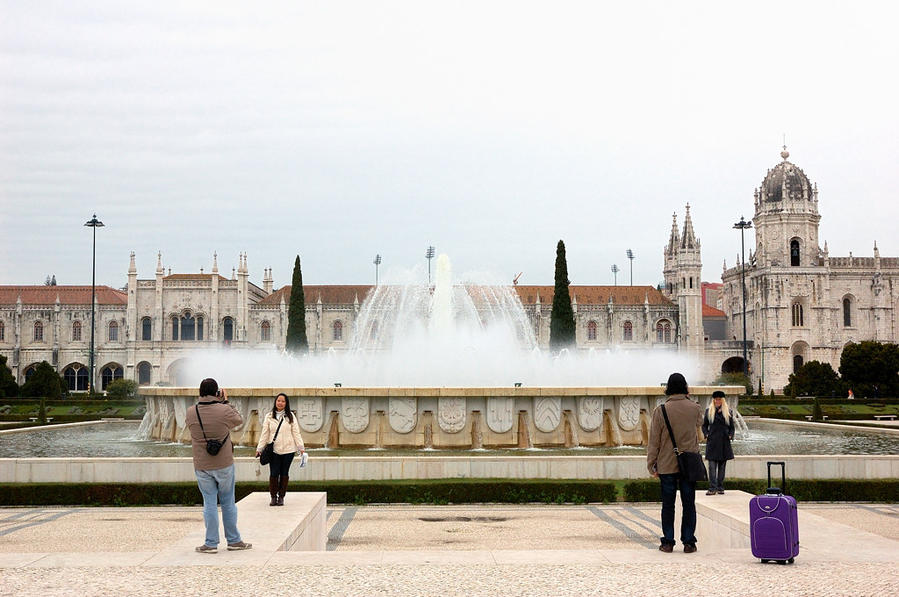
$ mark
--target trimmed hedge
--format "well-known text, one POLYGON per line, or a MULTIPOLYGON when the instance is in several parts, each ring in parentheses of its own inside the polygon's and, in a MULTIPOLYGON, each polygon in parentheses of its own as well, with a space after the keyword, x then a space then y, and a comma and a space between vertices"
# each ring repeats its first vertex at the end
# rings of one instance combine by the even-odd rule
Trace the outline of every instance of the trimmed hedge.
MULTIPOLYGON (((328 493, 328 504, 402 503, 425 504, 474 503, 608 503, 620 500, 630 502, 660 502, 659 480, 649 479, 632 481, 459 479, 428 480, 300 482, 290 483, 291 491, 323 491, 328 493)), ((15 506, 74 505, 101 506, 196 505, 203 501, 195 482, 182 483, 108 484, 0 484, 0 505, 15 506)), ((826 479, 820 480, 797 479, 787 482, 787 492, 801 502, 816 501, 838 501, 899 503, 899 479, 857 480, 826 479)), ((726 484, 728 490, 740 490, 753 494, 765 492, 765 480, 729 479, 726 484)), ((237 483, 236 496, 238 500, 253 492, 268 492, 268 483, 237 483)), ((696 490, 706 491, 707 483, 699 483, 696 490)))
MULTIPOLYGON (((787 479, 786 492, 800 502, 817 501, 875 502, 894 503, 899 502, 899 479, 877 479, 867 480, 845 479, 787 479)), ((657 502, 661 501, 659 481, 654 479, 625 482, 623 490, 623 500, 630 502, 657 502)), ((738 490, 753 494, 761 494, 766 490, 767 484, 766 480, 743 479, 726 479, 725 484, 727 490, 738 490)), ((708 483, 697 483, 697 491, 707 491, 708 483)))
MULTIPOLYGON (((329 503, 414 503, 444 504, 453 503, 606 503, 616 501, 617 495, 614 482, 606 481, 572 480, 552 481, 543 480, 465 479, 424 480, 317 482, 294 482, 288 487, 293 491, 327 491, 329 503)), ((195 505, 203 502, 196 483, 112 484, 47 484, 0 484, 0 505, 44 505, 136 506, 169 504, 195 505)), ((235 493, 238 500, 253 492, 269 492, 267 483, 237 483, 235 493)))

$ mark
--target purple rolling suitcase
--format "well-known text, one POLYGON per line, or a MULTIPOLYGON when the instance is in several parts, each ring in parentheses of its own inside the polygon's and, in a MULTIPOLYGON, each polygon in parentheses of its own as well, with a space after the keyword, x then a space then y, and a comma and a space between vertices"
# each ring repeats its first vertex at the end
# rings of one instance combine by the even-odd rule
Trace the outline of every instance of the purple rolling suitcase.
POLYGON ((773 560, 781 564, 793 563, 799 551, 798 513, 796 500, 792 496, 784 495, 785 479, 785 462, 768 462, 768 488, 765 494, 752 497, 750 501, 750 533, 752 554, 764 563, 773 560), (780 465, 782 470, 782 482, 780 487, 773 487, 771 481, 771 465, 780 465))

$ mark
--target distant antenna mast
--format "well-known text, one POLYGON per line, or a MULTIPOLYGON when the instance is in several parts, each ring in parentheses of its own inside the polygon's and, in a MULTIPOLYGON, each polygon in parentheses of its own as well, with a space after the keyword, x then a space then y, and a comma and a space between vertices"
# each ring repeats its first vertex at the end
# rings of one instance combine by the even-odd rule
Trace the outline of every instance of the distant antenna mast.
POLYGON ((426 258, 428 261, 428 285, 431 286, 431 260, 435 255, 435 246, 428 246, 426 250, 426 258))
POLYGON ((512 282, 513 286, 517 286, 519 278, 520 278, 523 272, 520 272, 514 277, 512 282))

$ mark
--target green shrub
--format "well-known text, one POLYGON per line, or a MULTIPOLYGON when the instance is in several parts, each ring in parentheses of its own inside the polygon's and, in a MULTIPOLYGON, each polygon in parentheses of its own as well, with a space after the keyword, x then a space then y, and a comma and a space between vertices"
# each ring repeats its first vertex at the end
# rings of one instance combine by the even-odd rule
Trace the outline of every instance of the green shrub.
POLYGON ((739 385, 745 388, 744 395, 751 395, 753 390, 751 380, 743 372, 734 372, 730 373, 721 373, 715 380, 715 384, 720 385, 727 385, 734 386, 739 385))
POLYGON ((138 385, 136 381, 127 379, 116 379, 107 385, 106 390, 107 394, 110 398, 121 399, 130 399, 136 396, 138 385))

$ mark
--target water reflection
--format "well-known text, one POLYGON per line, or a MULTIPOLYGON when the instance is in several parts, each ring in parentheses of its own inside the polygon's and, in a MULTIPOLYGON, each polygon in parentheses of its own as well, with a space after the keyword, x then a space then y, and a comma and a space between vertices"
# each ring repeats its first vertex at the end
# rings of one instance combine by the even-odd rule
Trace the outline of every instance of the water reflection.
MULTIPOLYGON (((10 434, 0 437, 0 458, 47 457, 188 457, 192 454, 188 445, 136 440, 139 422, 117 422, 10 434)), ((748 436, 733 441, 734 451, 737 455, 794 454, 840 455, 845 454, 899 454, 899 434, 891 434, 853 430, 834 430, 752 421, 748 436)), ((319 455, 359 455, 378 456, 403 454, 425 456, 455 454, 490 456, 510 454, 529 455, 638 455, 646 453, 642 447, 623 446, 616 448, 579 448, 575 449, 446 451, 436 450, 312 450, 319 455)), ((253 456, 254 448, 237 446, 234 452, 238 456, 253 456)))

